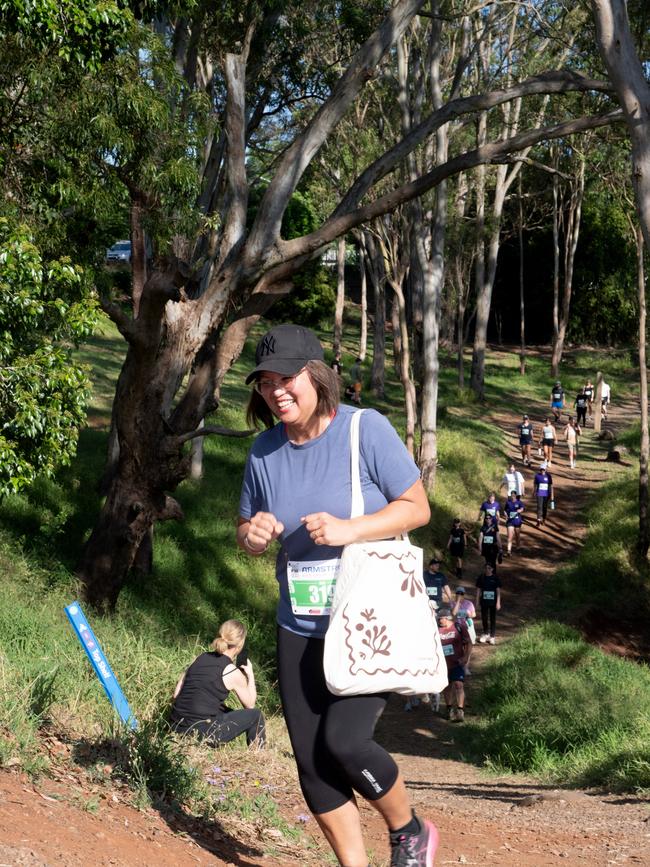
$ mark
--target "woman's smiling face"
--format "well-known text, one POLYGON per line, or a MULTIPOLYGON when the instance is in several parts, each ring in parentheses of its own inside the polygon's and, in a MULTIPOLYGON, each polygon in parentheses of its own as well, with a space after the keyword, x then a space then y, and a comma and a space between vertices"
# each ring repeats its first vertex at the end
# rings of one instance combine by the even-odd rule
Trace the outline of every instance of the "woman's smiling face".
POLYGON ((304 368, 293 377, 288 377, 270 372, 265 372, 260 376, 257 387, 273 414, 286 424, 304 424, 310 420, 315 413, 318 400, 318 395, 307 370, 304 368))

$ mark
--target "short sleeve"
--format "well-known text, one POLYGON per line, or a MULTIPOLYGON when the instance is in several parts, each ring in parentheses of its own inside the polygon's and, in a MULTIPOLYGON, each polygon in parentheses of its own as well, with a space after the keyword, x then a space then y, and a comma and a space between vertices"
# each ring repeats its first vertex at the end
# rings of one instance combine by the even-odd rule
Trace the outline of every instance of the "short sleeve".
POLYGON ((370 478, 382 492, 387 501, 391 502, 398 498, 420 478, 419 469, 395 430, 387 419, 375 410, 366 410, 360 418, 360 446, 361 456, 370 478))
POLYGON ((242 518, 249 519, 259 511, 262 507, 257 489, 253 468, 253 462, 252 455, 249 453, 246 463, 241 493, 240 497, 239 514, 242 518))

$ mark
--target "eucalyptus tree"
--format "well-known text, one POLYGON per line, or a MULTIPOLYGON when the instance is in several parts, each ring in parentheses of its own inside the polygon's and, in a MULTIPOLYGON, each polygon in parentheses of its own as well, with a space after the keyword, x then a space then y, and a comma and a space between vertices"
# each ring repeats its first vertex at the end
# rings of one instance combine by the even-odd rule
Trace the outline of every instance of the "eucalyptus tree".
MULTIPOLYGON (((132 51, 131 93, 143 96, 137 110, 104 80, 96 81, 97 93, 108 107, 113 99, 128 124, 118 122, 108 109, 90 131, 97 143, 95 161, 107 178, 117 178, 127 192, 133 216, 157 238, 157 254, 129 306, 106 294, 101 305, 118 327, 128 346, 113 407, 120 456, 108 482, 106 499, 82 556, 78 570, 92 602, 114 604, 140 546, 156 521, 183 517, 172 492, 189 473, 188 443, 197 438, 224 431, 217 425, 200 423, 218 408, 222 380, 253 324, 291 289, 292 278, 304 264, 338 238, 423 196, 457 173, 487 163, 499 163, 534 144, 617 121, 619 113, 569 117, 544 127, 535 124, 533 110, 529 127, 488 140, 410 173, 407 160, 447 123, 523 99, 576 91, 607 91, 610 85, 569 70, 540 73, 504 88, 455 96, 428 107, 410 129, 383 143, 382 152, 362 168, 317 228, 291 240, 282 236, 283 217, 295 191, 304 183, 320 152, 371 85, 395 60, 395 47, 421 13, 433 14, 427 0, 399 0, 395 3, 303 2, 278 7, 275 3, 177 5, 169 9, 157 7, 156 25, 149 28, 148 49, 132 51), (248 201, 257 186, 264 188, 253 215, 248 201), (151 99, 155 112, 149 111, 143 94, 151 99)), ((81 113, 76 118, 77 134, 85 132, 81 113)), ((98 115, 85 111, 88 124, 98 115)))

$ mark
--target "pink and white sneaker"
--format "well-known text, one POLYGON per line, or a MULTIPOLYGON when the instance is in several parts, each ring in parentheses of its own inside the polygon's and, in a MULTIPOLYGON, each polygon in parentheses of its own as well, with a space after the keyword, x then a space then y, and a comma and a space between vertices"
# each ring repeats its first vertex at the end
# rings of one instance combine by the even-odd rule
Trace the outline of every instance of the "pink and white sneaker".
POLYGON ((391 835, 391 867, 433 867, 435 856, 439 841, 439 836, 436 827, 428 820, 418 819, 421 828, 418 834, 409 834, 391 835))

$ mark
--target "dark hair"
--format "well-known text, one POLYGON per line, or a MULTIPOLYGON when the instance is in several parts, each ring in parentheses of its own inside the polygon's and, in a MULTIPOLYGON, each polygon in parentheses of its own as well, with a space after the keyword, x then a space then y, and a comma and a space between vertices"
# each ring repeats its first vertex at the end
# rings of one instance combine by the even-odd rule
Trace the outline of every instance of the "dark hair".
MULTIPOLYGON (((318 397, 316 411, 319 416, 327 416, 336 411, 340 401, 340 384, 337 373, 321 360, 309 360, 305 366, 318 397)), ((275 425, 276 420, 264 398, 256 390, 252 389, 246 413, 247 425, 258 428, 260 421, 268 430, 275 425)))

